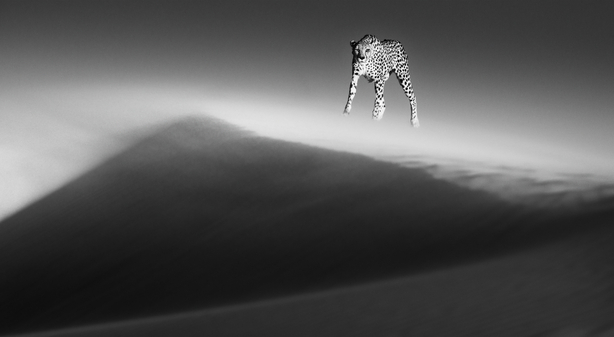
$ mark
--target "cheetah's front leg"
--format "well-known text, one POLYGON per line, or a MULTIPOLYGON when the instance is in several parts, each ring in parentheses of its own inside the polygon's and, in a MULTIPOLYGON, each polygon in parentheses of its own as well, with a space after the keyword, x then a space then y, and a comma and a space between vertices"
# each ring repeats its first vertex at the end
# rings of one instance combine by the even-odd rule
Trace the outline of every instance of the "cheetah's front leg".
POLYGON ((351 108, 351 106, 352 102, 357 90, 357 82, 358 84, 359 75, 355 72, 353 72, 352 80, 351 80, 348 99, 344 110, 344 115, 349 115, 351 108))
POLYGON ((373 114, 373 120, 380 120, 383 116, 385 110, 384 91, 385 80, 375 80, 375 93, 376 97, 374 105, 373 114))

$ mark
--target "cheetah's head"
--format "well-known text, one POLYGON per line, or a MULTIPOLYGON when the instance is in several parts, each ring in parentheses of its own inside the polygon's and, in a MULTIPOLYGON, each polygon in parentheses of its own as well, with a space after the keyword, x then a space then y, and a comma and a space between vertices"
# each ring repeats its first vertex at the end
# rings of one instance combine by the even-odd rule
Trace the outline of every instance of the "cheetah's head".
POLYGON ((373 55, 376 44, 379 44, 379 40, 375 36, 367 34, 362 39, 357 42, 353 40, 351 40, 350 44, 352 48, 352 52, 355 60, 362 61, 369 58, 373 55))

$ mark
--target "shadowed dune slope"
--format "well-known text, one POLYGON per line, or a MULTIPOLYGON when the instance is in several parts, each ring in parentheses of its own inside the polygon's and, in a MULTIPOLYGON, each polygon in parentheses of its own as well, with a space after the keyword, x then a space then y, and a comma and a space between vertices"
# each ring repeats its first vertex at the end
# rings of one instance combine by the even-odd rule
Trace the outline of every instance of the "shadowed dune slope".
POLYGON ((433 178, 420 169, 410 169, 360 156, 259 137, 214 119, 187 119, 163 128, 108 161, 1 223, 0 228, 0 334, 25 332, 116 321, 238 304, 330 289, 344 289, 353 284, 404 277, 418 277, 423 274, 503 258, 596 231, 607 231, 614 218, 605 204, 590 210, 534 209, 527 206, 509 204, 487 193, 470 190, 433 178))

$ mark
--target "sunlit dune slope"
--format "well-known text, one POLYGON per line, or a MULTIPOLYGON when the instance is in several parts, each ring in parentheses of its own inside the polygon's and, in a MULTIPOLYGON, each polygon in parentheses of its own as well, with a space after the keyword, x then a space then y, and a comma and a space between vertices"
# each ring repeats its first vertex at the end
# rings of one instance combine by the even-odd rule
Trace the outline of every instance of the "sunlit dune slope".
POLYGON ((0 334, 76 326, 230 305, 330 289, 343 289, 352 284, 415 275, 508 255, 603 227, 613 215, 605 209, 597 215, 579 210, 539 209, 510 204, 487 193, 466 189, 432 177, 420 169, 406 168, 361 156, 259 137, 214 119, 187 119, 162 128, 115 157, 11 217, 0 224, 0 334))

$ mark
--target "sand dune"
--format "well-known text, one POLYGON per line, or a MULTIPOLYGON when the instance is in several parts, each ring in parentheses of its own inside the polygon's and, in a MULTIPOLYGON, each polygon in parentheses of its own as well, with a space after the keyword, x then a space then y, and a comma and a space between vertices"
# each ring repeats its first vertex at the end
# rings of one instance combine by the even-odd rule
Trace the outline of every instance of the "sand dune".
POLYGON ((126 151, 0 223, 0 335, 92 326, 92 327, 42 335, 174 336, 211 335, 342 335, 346 332, 355 335, 510 336, 555 335, 576 329, 582 333, 595 335, 610 330, 614 313, 613 263, 614 211, 609 200, 585 205, 583 209, 540 208, 510 203, 492 194, 473 190, 431 177, 424 169, 403 167, 361 156, 259 137, 214 119, 187 119, 162 128, 126 151), (178 314, 167 318, 146 318, 178 314))
POLYGON ((606 228, 496 259, 417 274, 408 277, 351 287, 336 288, 327 291, 202 311, 33 334, 27 337, 124 336, 364 336, 508 336, 580 337, 585 336, 610 337, 614 335, 611 280, 612 230, 606 228))

